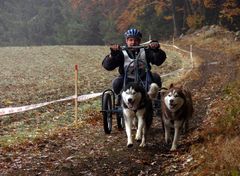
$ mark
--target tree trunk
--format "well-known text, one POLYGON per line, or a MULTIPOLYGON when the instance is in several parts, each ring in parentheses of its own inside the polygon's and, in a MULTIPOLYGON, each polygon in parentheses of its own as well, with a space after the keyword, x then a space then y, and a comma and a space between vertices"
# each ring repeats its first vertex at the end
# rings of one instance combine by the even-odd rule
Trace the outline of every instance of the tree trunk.
POLYGON ((176 37, 179 35, 179 32, 176 21, 176 5, 175 0, 172 0, 172 9, 173 23, 173 36, 176 37))
POLYGON ((200 3, 201 8, 201 12, 200 12, 203 17, 203 25, 206 25, 206 8, 205 8, 203 0, 201 0, 200 3))
POLYGON ((183 6, 184 11, 183 12, 182 28, 182 30, 184 33, 187 29, 188 28, 186 24, 187 24, 187 18, 189 13, 187 4, 186 0, 185 0, 183 6))

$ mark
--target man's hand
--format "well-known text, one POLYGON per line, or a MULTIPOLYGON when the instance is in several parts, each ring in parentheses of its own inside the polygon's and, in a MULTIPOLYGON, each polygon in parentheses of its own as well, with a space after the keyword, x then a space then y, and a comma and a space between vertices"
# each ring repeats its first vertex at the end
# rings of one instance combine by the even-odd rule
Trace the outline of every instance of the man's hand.
POLYGON ((119 51, 120 49, 120 45, 116 44, 112 44, 114 45, 110 45, 110 50, 113 51, 119 51))
POLYGON ((149 48, 154 49, 159 49, 160 48, 160 44, 156 41, 152 41, 149 45, 149 48))

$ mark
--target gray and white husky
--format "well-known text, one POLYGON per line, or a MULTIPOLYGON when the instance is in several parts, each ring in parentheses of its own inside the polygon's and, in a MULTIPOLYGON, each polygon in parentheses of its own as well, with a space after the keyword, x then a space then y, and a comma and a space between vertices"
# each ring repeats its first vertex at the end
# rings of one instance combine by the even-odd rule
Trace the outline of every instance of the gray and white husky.
POLYGON ((162 116, 164 124, 165 136, 165 142, 168 143, 170 142, 170 136, 171 128, 174 128, 174 135, 172 145, 170 150, 173 151, 177 149, 177 143, 179 139, 181 129, 185 132, 187 131, 189 118, 192 118, 193 112, 193 106, 191 94, 189 90, 185 89, 181 86, 182 87, 176 87, 171 84, 169 89, 166 91, 161 93, 162 99, 162 116))
POLYGON ((140 147, 144 147, 146 144, 146 133, 147 131, 150 127, 152 122, 153 112, 152 100, 156 98, 158 94, 159 88, 157 84, 153 83, 151 84, 148 92, 141 86, 135 83, 129 83, 124 89, 121 95, 122 97, 122 105, 124 118, 127 137, 127 144, 128 148, 133 146, 132 133, 132 126, 135 119, 137 118, 137 130, 135 138, 137 141, 141 141, 140 146, 140 147))

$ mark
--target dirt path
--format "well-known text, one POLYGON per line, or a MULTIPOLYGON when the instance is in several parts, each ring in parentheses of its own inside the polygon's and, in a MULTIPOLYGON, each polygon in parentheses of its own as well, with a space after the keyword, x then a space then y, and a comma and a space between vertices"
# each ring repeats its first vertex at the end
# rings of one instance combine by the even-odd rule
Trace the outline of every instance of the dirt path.
MULTIPOLYGON (((191 137, 191 132, 188 134, 187 138, 181 140, 179 148, 176 152, 169 152, 169 146, 164 145, 163 132, 160 123, 160 119, 154 119, 154 125, 148 138, 148 146, 143 149, 138 147, 139 144, 135 143, 133 148, 128 149, 126 146, 126 137, 124 131, 118 131, 115 126, 111 135, 105 135, 102 128, 101 114, 96 112, 92 115, 94 118, 80 128, 69 128, 61 131, 50 138, 40 140, 35 143, 29 143, 14 148, 4 149, 2 157, 0 166, 1 170, 0 175, 94 175, 182 175, 187 165, 188 161, 192 159, 188 152, 191 145, 200 142, 199 139, 191 137)), ((195 68, 191 74, 199 78, 191 81, 187 80, 183 80, 192 91, 195 110, 195 114, 194 118, 191 122, 191 131, 198 130, 198 128, 206 117, 208 106, 216 97, 221 96, 221 91, 224 85, 231 81, 236 73, 234 63, 236 60, 234 56, 225 55, 224 53, 214 52, 203 49, 193 48, 193 53, 202 59, 202 63, 199 68, 195 68)))

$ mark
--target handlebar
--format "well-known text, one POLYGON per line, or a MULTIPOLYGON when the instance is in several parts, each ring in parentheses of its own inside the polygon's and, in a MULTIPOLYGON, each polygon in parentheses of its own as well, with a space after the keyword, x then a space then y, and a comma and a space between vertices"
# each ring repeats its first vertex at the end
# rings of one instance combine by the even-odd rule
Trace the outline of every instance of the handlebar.
POLYGON ((120 49, 122 50, 135 49, 146 48, 149 46, 145 45, 142 45, 138 46, 120 46, 120 49))
MULTIPOLYGON (((147 43, 144 43, 144 44, 137 46, 120 46, 120 49, 123 50, 134 49, 147 48, 150 46, 145 44, 147 43)), ((158 45, 158 42, 150 42, 153 43, 157 43, 158 45)), ((149 43, 148 42, 148 44, 149 44, 149 43)))

